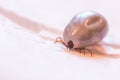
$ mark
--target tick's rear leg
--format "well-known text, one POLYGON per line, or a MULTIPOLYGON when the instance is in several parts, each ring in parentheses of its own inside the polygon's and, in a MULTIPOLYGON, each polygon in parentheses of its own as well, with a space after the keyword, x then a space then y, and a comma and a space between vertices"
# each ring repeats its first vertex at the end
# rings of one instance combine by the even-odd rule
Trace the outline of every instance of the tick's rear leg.
POLYGON ((75 50, 79 50, 81 54, 83 50, 84 56, 87 50, 91 55, 92 57, 92 51, 86 48, 75 48, 75 50))

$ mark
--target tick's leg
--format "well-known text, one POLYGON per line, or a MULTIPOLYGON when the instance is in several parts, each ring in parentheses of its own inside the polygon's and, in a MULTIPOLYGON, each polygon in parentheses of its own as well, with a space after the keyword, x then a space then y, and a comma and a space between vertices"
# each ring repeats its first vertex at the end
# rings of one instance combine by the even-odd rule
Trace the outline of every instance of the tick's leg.
POLYGON ((74 48, 74 50, 78 51, 79 50, 81 54, 82 52, 83 51, 79 48, 74 48))
POLYGON ((86 48, 83 50, 87 50, 91 55, 92 57, 92 51, 86 48))
POLYGON ((85 50, 87 49, 84 48, 80 50, 83 50, 84 56, 85 54, 85 50))
POLYGON ((61 37, 57 37, 54 43, 59 42, 63 42, 62 38, 61 37))
POLYGON ((59 42, 66 46, 67 49, 67 46, 64 41, 61 37, 57 37, 54 43, 59 42))
POLYGON ((92 51, 86 48, 75 48, 75 50, 79 50, 81 54, 82 50, 85 56, 85 51, 88 51, 91 55, 92 57, 92 51))

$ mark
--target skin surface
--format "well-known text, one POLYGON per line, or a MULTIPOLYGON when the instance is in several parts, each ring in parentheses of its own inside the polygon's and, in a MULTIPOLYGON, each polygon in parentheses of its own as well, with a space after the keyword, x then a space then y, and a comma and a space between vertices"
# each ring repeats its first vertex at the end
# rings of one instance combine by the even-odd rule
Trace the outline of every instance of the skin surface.
MULTIPOLYGON (((77 14, 70 22, 66 27, 63 34, 63 39, 67 45, 70 42, 68 41, 72 41, 73 43, 73 48, 82 48, 95 44, 99 42, 104 38, 108 31, 108 24, 104 17, 101 15, 95 12, 89 11, 87 11, 80 14, 77 14)), ((70 47, 71 49, 71 46, 70 47)))

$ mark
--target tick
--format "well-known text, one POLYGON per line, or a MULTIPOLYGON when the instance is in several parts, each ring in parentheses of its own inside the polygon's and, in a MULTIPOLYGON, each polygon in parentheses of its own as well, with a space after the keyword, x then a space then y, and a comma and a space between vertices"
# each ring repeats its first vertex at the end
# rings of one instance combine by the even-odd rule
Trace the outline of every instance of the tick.
POLYGON ((72 20, 70 22, 65 28, 63 34, 63 38, 59 37, 55 39, 57 40, 54 42, 60 42, 65 45, 67 49, 72 50, 70 49, 75 50, 81 50, 79 51, 83 50, 85 55, 85 50, 89 51, 91 54, 92 56, 92 52, 88 49, 86 47, 96 44, 102 40, 106 35, 108 32, 108 24, 105 18, 100 14, 96 12, 90 11, 86 11, 84 12, 83 12, 74 16, 72 20))

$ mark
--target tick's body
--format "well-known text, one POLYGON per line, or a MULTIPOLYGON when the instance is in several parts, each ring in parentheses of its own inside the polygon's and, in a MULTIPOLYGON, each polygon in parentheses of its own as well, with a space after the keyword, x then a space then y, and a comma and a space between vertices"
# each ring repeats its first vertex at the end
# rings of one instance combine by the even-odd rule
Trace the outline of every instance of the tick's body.
POLYGON ((63 34, 63 39, 60 37, 59 36, 56 40, 56 42, 60 42, 66 46, 66 48, 74 50, 78 50, 82 51, 82 49, 85 55, 85 50, 90 52, 92 56, 92 52, 89 49, 85 48, 91 45, 95 44, 99 42, 104 38, 108 31, 108 26, 107 22, 103 16, 95 12, 89 11, 85 11, 87 12, 84 12, 75 16, 66 27, 63 34))
POLYGON ((70 22, 65 29, 63 35, 63 39, 66 45, 68 45, 68 49, 69 47, 70 49, 72 48, 76 49, 74 48, 84 48, 91 45, 95 44, 102 40, 104 38, 108 31, 108 26, 107 22, 103 16, 95 12, 89 11, 85 11, 87 12, 84 12, 75 16, 70 22))

